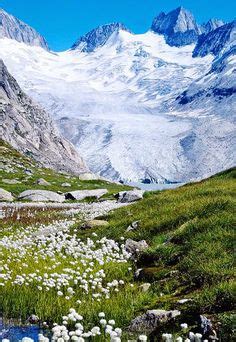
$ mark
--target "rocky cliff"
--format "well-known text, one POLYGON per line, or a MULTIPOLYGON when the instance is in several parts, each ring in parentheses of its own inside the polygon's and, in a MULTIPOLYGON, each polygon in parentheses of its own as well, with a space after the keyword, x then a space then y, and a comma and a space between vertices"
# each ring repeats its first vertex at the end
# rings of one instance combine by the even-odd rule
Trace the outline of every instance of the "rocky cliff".
POLYGON ((43 165, 58 170, 78 174, 83 173, 88 171, 83 161, 71 143, 61 137, 54 125, 49 115, 41 108, 37 105, 23 92, 14 78, 9 73, 2 60, 0 60, 0 119, 1 123, 0 132, 0 138, 6 141, 21 152, 32 157, 43 165))
POLYGON ((39 46, 47 50, 48 50, 48 46, 47 43, 43 37, 34 29, 28 25, 1 9, 0 10, 0 38, 8 38, 13 39, 17 41, 22 42, 28 45, 35 46, 39 46))

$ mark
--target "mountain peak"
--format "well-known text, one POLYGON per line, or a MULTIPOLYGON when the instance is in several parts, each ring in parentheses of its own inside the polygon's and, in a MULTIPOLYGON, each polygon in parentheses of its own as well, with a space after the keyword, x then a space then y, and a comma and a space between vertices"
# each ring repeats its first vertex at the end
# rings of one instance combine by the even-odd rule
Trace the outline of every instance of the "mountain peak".
POLYGON ((224 22, 222 20, 214 19, 213 18, 211 19, 206 23, 202 25, 202 33, 206 34, 224 25, 224 22))
POLYGON ((123 24, 118 22, 113 22, 115 23, 111 23, 99 26, 78 39, 73 45, 72 48, 74 50, 78 50, 82 52, 93 52, 97 47, 102 46, 103 46, 114 32, 119 32, 117 31, 124 30, 130 32, 130 30, 126 28, 127 27, 123 24))
POLYGON ((214 54, 212 55, 217 56, 223 52, 227 51, 229 49, 233 46, 235 46, 236 41, 235 37, 236 29, 236 21, 225 24, 206 34, 202 34, 199 38, 195 48, 193 52, 193 57, 203 57, 209 54, 214 54))
POLYGON ((172 46, 179 46, 191 44, 197 41, 198 36, 200 33, 200 29, 196 22, 194 17, 192 13, 186 9, 181 6, 166 14, 162 12, 154 19, 151 28, 155 32, 164 35, 168 44, 172 46))
POLYGON ((39 46, 45 49, 45 50, 49 50, 46 40, 35 30, 31 27, 18 19, 4 10, 0 8, 0 39, 3 38, 7 38, 15 40, 19 42, 22 42, 28 45, 35 46, 39 46))

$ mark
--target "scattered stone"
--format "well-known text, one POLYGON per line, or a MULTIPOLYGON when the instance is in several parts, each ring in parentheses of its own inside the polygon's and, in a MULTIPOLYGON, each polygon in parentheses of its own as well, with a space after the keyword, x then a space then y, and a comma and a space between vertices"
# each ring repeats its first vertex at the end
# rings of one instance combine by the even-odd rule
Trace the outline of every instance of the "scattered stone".
POLYGON ((31 324, 35 324, 39 322, 39 317, 36 315, 32 314, 28 319, 28 322, 31 324))
POLYGON ((0 189, 0 201, 13 201, 14 199, 14 198, 11 193, 1 188, 0 189))
POLYGON ((143 269, 141 268, 140 268, 136 270, 134 274, 135 279, 138 279, 143 269))
POLYGON ((132 255, 136 255, 145 250, 149 247, 146 241, 144 240, 138 241, 138 242, 131 239, 127 239, 125 243, 125 248, 127 251, 128 252, 132 254, 132 255))
POLYGON ((91 180, 97 180, 100 178, 98 177, 94 174, 90 173, 82 173, 84 174, 80 174, 79 177, 80 180, 88 181, 91 180))
POLYGON ((69 183, 65 183, 67 182, 63 183, 60 185, 63 187, 71 187, 71 184, 69 183))
POLYGON ((91 220, 84 223, 81 227, 81 229, 90 229, 96 227, 106 226, 109 225, 109 222, 104 220, 99 220, 93 219, 95 220, 91 220))
POLYGON ((139 227, 139 221, 136 221, 132 222, 126 230, 126 232, 129 232, 135 230, 139 227))
POLYGON ((34 172, 30 169, 26 169, 25 168, 24 173, 28 175, 32 175, 33 173, 34 172))
POLYGON ((128 203, 140 200, 143 198, 144 191, 143 190, 133 189, 135 190, 125 191, 120 192, 114 196, 117 198, 118 202, 124 203, 128 203))
POLYGON ((161 324, 174 319, 181 314, 181 312, 177 310, 165 311, 167 310, 149 310, 144 314, 139 316, 132 320, 130 326, 129 325, 129 330, 136 332, 151 332, 153 331, 161 324))
POLYGON ((143 292, 147 292, 149 289, 151 285, 150 283, 145 283, 139 286, 139 287, 142 291, 143 292))
POLYGON ((190 301, 192 301, 192 299, 188 298, 184 299, 181 299, 177 301, 178 304, 182 304, 186 303, 190 301))
POLYGON ((6 184, 20 184, 21 182, 15 179, 2 179, 2 182, 6 184))
POLYGON ((60 202, 60 203, 64 202, 65 198, 64 196, 60 195, 55 192, 44 190, 27 190, 23 192, 18 196, 18 199, 23 200, 27 200, 37 202, 60 202))
POLYGON ((201 327, 203 334, 206 335, 206 334, 208 335, 212 334, 213 330, 212 329, 212 325, 211 320, 206 317, 202 315, 200 315, 201 327))
POLYGON ((39 178, 41 179, 38 179, 35 183, 39 185, 46 186, 48 186, 52 184, 50 183, 44 179, 43 178, 39 178))
POLYGON ((105 194, 109 192, 108 191, 107 189, 95 189, 93 190, 82 190, 72 191, 65 194, 65 198, 68 200, 82 200, 89 197, 96 197, 97 199, 101 197, 105 194))

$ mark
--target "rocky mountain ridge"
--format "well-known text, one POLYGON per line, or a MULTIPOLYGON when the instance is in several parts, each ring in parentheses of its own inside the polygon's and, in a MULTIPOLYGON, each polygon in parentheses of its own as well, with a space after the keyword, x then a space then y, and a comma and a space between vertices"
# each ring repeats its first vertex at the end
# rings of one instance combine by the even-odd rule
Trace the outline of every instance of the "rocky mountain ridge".
POLYGON ((28 45, 33 46, 39 46, 43 48, 44 49, 49 50, 48 44, 47 43, 43 36, 39 34, 36 30, 31 27, 23 22, 12 15, 8 14, 7 12, 0 8, 0 38, 8 38, 13 39, 19 42, 22 42, 28 45))

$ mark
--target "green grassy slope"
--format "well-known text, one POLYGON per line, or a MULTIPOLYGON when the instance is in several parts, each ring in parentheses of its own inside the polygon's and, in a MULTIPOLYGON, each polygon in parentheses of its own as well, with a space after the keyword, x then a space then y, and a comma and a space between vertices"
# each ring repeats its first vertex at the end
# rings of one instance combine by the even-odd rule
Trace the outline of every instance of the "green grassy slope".
POLYGON ((106 188, 110 192, 105 196, 108 197, 112 194, 130 188, 123 185, 101 180, 82 181, 77 177, 72 175, 59 173, 50 169, 43 168, 31 159, 18 152, 8 144, 1 140, 0 141, 0 187, 11 192, 15 196, 19 195, 22 191, 30 189, 40 189, 65 192, 76 190, 93 189, 106 188), (42 178, 52 184, 49 186, 44 186, 35 184, 36 180, 42 178), (19 181, 19 184, 6 184, 3 180, 5 179, 15 179, 19 181), (29 168, 32 172, 32 175, 27 175, 24 171, 29 168), (70 183, 72 187, 62 187, 62 183, 70 183))
POLYGON ((183 313, 181 320, 185 320, 191 324, 202 314, 209 316, 214 322, 222 322, 216 328, 221 326, 220 333, 228 338, 224 330, 231 331, 233 303, 234 299, 234 257, 233 253, 234 243, 234 223, 235 185, 236 169, 231 169, 198 183, 189 184, 178 189, 152 193, 148 193, 145 199, 128 207, 119 209, 107 217, 111 226, 100 230, 98 234, 117 239, 121 236, 138 240, 146 239, 150 247, 146 252, 141 254, 137 263, 137 268, 142 268, 139 280, 151 282, 155 300, 150 301, 149 308, 157 308, 180 309, 183 313), (124 232, 130 223, 139 220, 139 229, 128 233, 124 232), (178 299, 188 298, 192 300, 183 305, 178 304, 178 299))

